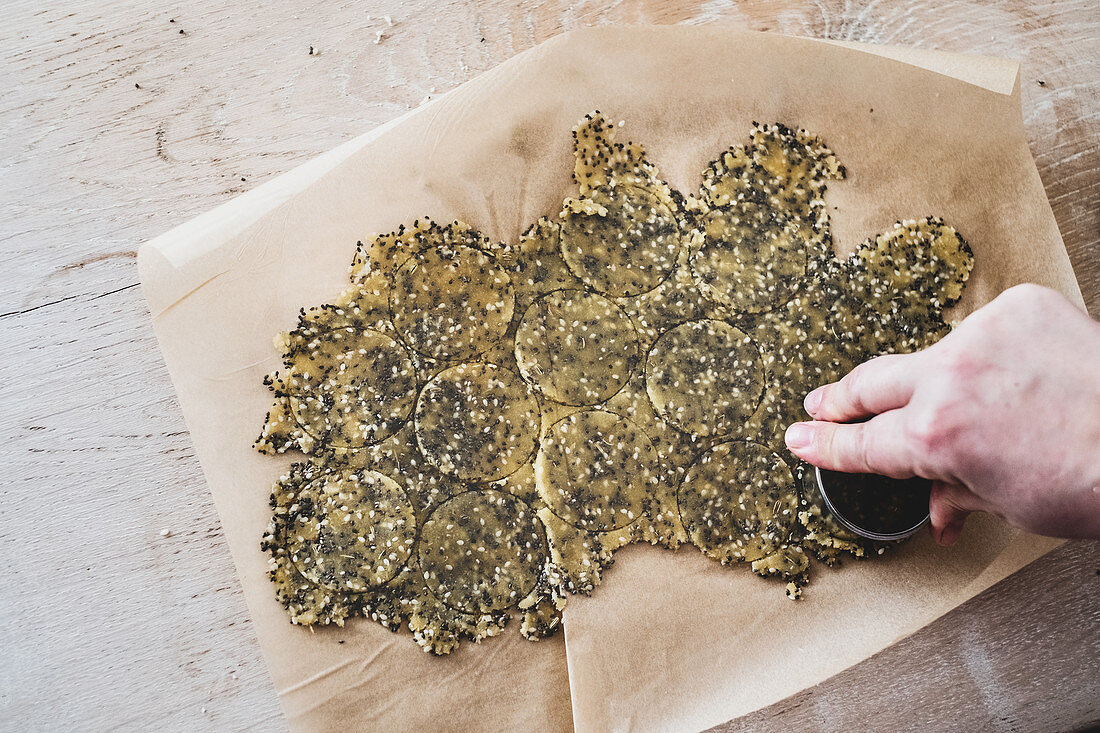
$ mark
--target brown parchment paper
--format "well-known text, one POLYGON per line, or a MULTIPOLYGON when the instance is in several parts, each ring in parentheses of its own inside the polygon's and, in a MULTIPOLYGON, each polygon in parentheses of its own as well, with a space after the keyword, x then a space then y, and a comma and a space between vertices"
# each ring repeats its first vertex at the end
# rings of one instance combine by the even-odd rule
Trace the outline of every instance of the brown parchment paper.
POLYGON ((743 142, 753 119, 805 127, 823 136, 850 171, 826 195, 839 251, 903 218, 936 213, 960 229, 976 251, 975 275, 956 314, 960 317, 1018 281, 1040 282, 1080 300, 1073 273, 1023 137, 1014 63, 903 49, 868 49, 715 27, 591 29, 558 36, 447 94, 157 239, 140 249, 139 269, 159 340, 223 525, 265 656, 293 729, 360 729, 693 729, 746 713, 833 674, 912 631, 1053 547, 1054 543, 1011 531, 994 521, 975 521, 958 547, 939 550, 922 537, 886 558, 820 573, 797 605, 742 567, 725 569, 689 548, 677 552, 627 547, 591 598, 571 598, 564 637, 529 643, 514 630, 441 659, 427 656, 406 637, 364 620, 313 631, 292 626, 275 600, 258 542, 268 519, 270 485, 291 460, 259 456, 250 447, 271 400, 260 379, 280 362, 271 336, 293 325, 298 307, 327 301, 342 288, 355 241, 424 215, 466 221, 493 237, 512 241, 540 215, 554 215, 571 189, 571 127, 592 108, 627 122, 620 134, 643 143, 671 185, 694 192, 705 164, 730 144, 743 142))

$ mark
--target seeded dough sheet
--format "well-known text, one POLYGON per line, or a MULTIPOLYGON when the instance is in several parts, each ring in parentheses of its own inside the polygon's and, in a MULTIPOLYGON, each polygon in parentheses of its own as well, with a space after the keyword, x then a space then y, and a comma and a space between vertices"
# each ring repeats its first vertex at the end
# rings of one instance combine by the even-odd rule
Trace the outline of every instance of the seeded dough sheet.
POLYGON ((1057 545, 978 517, 958 547, 940 550, 923 535, 885 557, 817 571, 801 602, 790 602, 779 584, 752 576, 744 565, 725 569, 688 546, 677 552, 637 546, 625 548, 591 598, 571 597, 562 635, 536 643, 522 639, 515 628, 444 658, 429 657, 407 638, 364 619, 313 631, 291 625, 275 597, 258 543, 268 520, 271 485, 293 458, 260 456, 250 449, 271 400, 261 378, 280 363, 273 335, 294 325, 298 308, 328 301, 342 289, 355 242, 427 214, 439 220, 462 219, 497 240, 516 241, 523 227, 558 210, 571 188, 571 127, 593 108, 625 123, 619 135, 642 143, 666 180, 684 192, 697 190, 704 166, 731 144, 745 142, 752 120, 806 128, 822 136, 848 170, 848 179, 831 184, 826 198, 837 248, 843 253, 902 218, 937 215, 958 228, 975 250, 976 270, 954 315, 957 319, 1015 283, 1033 280, 1082 300, 1022 130, 1016 63, 915 50, 858 46, 709 27, 589 29, 556 37, 442 96, 152 241, 139 252, 139 266, 154 325, 238 570, 259 639, 292 729, 697 729, 750 712, 835 674, 917 629, 1057 545))

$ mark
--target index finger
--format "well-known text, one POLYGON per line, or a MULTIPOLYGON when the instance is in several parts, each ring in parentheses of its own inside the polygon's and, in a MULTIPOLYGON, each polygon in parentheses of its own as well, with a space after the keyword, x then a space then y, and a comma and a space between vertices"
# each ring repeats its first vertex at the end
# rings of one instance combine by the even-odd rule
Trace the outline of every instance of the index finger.
POLYGON ((908 478, 916 475, 917 457, 914 453, 911 441, 906 441, 905 418, 900 410, 891 410, 878 415, 866 423, 842 424, 820 421, 793 423, 787 430, 784 441, 793 454, 815 466, 845 473, 872 473, 897 478, 908 478))
POLYGON ((905 406, 912 396, 921 364, 921 352, 909 354, 890 354, 877 357, 857 366, 838 382, 819 387, 806 396, 804 405, 808 413, 816 419, 842 423, 882 413, 905 406))

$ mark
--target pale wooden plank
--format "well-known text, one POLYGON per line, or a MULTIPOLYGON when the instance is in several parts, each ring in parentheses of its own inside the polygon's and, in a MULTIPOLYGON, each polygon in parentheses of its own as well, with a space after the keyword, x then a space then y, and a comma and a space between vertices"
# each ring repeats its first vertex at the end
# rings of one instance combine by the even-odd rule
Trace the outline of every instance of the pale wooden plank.
MULTIPOLYGON (((262 8, 223 0, 195 6, 128 0, 105 6, 83 0, 45 8, 26 2, 5 5, 0 34, 0 241, 6 259, 0 278, 0 425, 3 429, 0 539, 15 572, 14 591, 5 595, 0 632, 0 724, 23 729, 83 728, 276 729, 284 726, 213 511, 152 334, 132 262, 138 244, 564 30, 605 23, 731 23, 751 29, 1016 57, 1023 62, 1023 102, 1029 139, 1091 313, 1100 314, 1100 73, 1100 15, 1087 0, 1001 4, 886 0, 860 5, 844 2, 492 2, 443 5, 431 2, 281 4, 262 8)), ((890 710, 925 704, 931 727, 1010 729, 1079 727, 1096 720, 1096 674, 1076 680, 1097 659, 1096 546, 1075 546, 1043 560, 881 656, 749 719, 752 726, 869 726, 890 710)))

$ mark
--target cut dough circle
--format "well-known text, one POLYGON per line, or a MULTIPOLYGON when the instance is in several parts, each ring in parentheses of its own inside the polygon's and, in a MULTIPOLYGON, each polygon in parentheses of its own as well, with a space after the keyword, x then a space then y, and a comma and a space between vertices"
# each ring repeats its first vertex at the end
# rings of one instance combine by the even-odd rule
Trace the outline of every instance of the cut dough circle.
POLYGON ((294 418, 306 433, 329 446, 339 448, 357 448, 384 440, 398 430, 410 415, 416 398, 416 374, 414 366, 405 348, 391 337, 373 330, 344 327, 291 335, 297 341, 287 359, 290 370, 285 381, 294 418))
POLYGON ((647 500, 653 493, 659 480, 659 456, 648 436, 630 419, 602 410, 582 410, 559 420, 547 430, 535 465, 537 486, 540 495, 555 515, 579 529, 597 532, 613 531, 630 525, 643 515, 647 500))
POLYGON ((715 446, 699 456, 686 472, 676 495, 678 511, 691 542, 710 557, 723 561, 754 561, 773 554, 788 540, 797 520, 798 494, 793 474, 784 460, 767 447, 747 441, 730 441, 715 446))
POLYGON ((593 198, 567 206, 560 232, 560 244, 563 259, 574 274, 595 290, 613 297, 635 296, 652 290, 662 283, 675 269, 681 246, 680 226, 669 206, 651 191, 630 185, 604 187, 593 194, 593 198))
POLYGON ((533 591, 543 567, 547 550, 544 527, 532 509, 520 499, 504 492, 493 490, 474 490, 457 495, 437 507, 424 523, 418 548, 418 558, 425 582, 432 594, 449 607, 468 613, 492 613, 514 606, 533 591))
POLYGON ((417 402, 415 421, 416 436, 421 452, 443 473, 465 481, 488 482, 504 478, 529 461, 537 448, 540 425, 540 411, 536 400, 523 380, 509 369, 488 363, 463 363, 441 371, 426 384, 417 402))
POLYGON ((394 479, 377 472, 368 470, 346 470, 324 474, 304 486, 297 499, 297 507, 287 528, 286 547, 291 560, 306 579, 335 591, 362 592, 385 584, 397 574, 411 555, 416 530, 414 511, 405 493, 394 479))
POLYGON ((447 360, 472 358, 492 348, 505 334, 512 319, 514 307, 514 290, 507 271, 491 254, 473 247, 459 245, 437 247, 410 257, 398 268, 389 300, 393 323, 412 350, 430 358, 447 360))
POLYGON ((724 436, 745 422, 757 408, 765 385, 760 351, 751 338, 741 330, 723 321, 708 319, 684 323, 662 334, 649 352, 646 365, 646 391, 658 415, 685 432, 703 436, 724 436))
POLYGON ((703 296, 738 313, 755 313, 776 307, 789 299, 793 287, 806 273, 808 258, 807 246, 795 227, 786 222, 785 216, 772 207, 746 199, 730 207, 712 209, 703 221, 704 245, 690 259, 689 266, 703 296))
POLYGON ((955 305, 960 298, 973 267, 973 253, 969 245, 954 228, 935 218, 899 221, 893 229, 866 242, 858 248, 853 259, 863 267, 868 278, 878 286, 872 295, 914 293, 935 307, 946 308, 955 305))
POLYGON ((640 349, 637 332, 626 313, 608 298, 581 290, 559 290, 543 296, 529 307, 521 319, 515 338, 515 352, 521 375, 548 398, 567 405, 586 406, 601 403, 619 391, 626 383, 639 358, 640 349))

